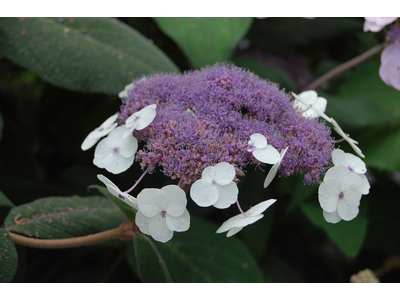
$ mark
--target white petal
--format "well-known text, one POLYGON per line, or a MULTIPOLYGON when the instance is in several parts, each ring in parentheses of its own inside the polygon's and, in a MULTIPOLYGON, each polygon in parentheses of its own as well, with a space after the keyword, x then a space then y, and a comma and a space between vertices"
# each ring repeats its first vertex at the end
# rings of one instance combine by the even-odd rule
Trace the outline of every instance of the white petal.
POLYGON ((227 236, 228 237, 230 237, 234 235, 243 229, 243 227, 235 227, 233 228, 232 228, 228 231, 227 236))
POLYGON ((286 153, 289 147, 287 147, 283 150, 282 148, 280 155, 280 160, 272 166, 264 182, 264 188, 266 188, 272 181, 276 175, 279 169, 284 156, 286 153))
POLYGON ((337 209, 335 212, 329 213, 323 210, 323 215, 326 221, 334 224, 340 222, 342 219, 339 215, 337 211, 337 209))
POLYGON ((366 176, 367 175, 361 174, 360 175, 360 176, 362 180, 363 183, 362 194, 365 195, 369 194, 370 185, 368 180, 366 176))
POLYGON ((330 118, 331 121, 334 126, 334 130, 342 137, 346 140, 353 149, 359 156, 364 158, 365 157, 362 153, 359 147, 356 146, 357 142, 354 140, 350 138, 345 134, 336 121, 332 118, 330 118))
POLYGON ((138 147, 138 143, 137 139, 133 136, 129 136, 121 141, 120 144, 120 152, 121 156, 125 158, 129 158, 135 155, 136 152, 138 147))
POLYGON ((127 137, 132 135, 132 133, 135 129, 135 127, 137 123, 136 121, 136 123, 132 123, 132 126, 127 127, 129 126, 127 125, 126 124, 126 129, 123 135, 122 134, 122 139, 128 138, 127 137))
POLYGON ((92 131, 85 139, 82 144, 81 147, 82 150, 85 151, 92 147, 94 145, 99 141, 100 137, 95 136, 92 131))
POLYGON ((120 199, 130 206, 134 208, 136 210, 138 210, 137 199, 129 194, 125 193, 122 193, 122 196, 125 198, 117 197, 120 199))
POLYGON ((217 188, 213 184, 206 181, 202 179, 198 179, 192 186, 190 190, 190 195, 193 201, 198 205, 202 207, 207 207, 214 204, 218 199, 218 192, 217 188))
POLYGON ((332 160, 334 165, 336 166, 340 165, 345 166, 347 166, 347 161, 346 156, 344 151, 340 149, 334 149, 332 153, 332 160))
POLYGON ((125 171, 132 165, 134 160, 134 156, 127 158, 122 157, 119 153, 115 154, 112 153, 110 154, 104 158, 104 168, 111 173, 115 174, 119 174, 125 171))
POLYGON ((325 112, 327 105, 327 101, 326 99, 322 97, 318 97, 316 103, 315 102, 312 106, 312 110, 313 109, 319 113, 321 113, 320 114, 325 112))
POLYGON ((93 161, 93 164, 100 168, 104 168, 104 158, 102 157, 95 157, 93 161))
POLYGON ((105 121, 101 124, 100 128, 108 129, 117 119, 119 115, 119 113, 117 113, 111 116, 105 121))
POLYGON ((234 166, 230 165, 231 164, 225 162, 221 162, 214 166, 214 179, 218 185, 225 185, 230 184, 233 180, 236 174, 236 172, 234 166))
POLYGON ((112 153, 112 147, 109 143, 108 137, 99 142, 95 149, 95 153, 94 154, 95 158, 104 158, 111 153, 112 153))
POLYGON ((272 199, 268 200, 261 202, 248 210, 246 213, 247 214, 251 216, 256 216, 262 213, 273 204, 276 202, 276 199, 272 199))
POLYGON ((173 236, 173 231, 168 228, 166 224, 166 218, 162 218, 161 215, 153 217, 149 221, 149 231, 154 240, 165 243, 166 242, 170 240, 173 236))
POLYGON ((252 152, 254 157, 261 162, 269 164, 274 164, 278 162, 280 158, 280 155, 278 151, 273 146, 269 145, 268 145, 263 148, 259 149, 258 148, 256 149, 252 152))
POLYGON ((166 194, 167 198, 167 204, 165 208, 166 213, 171 216, 176 217, 177 217, 181 216, 184 212, 186 208, 187 203, 186 194, 181 188, 176 185, 169 185, 164 187, 160 190, 162 191, 166 194))
POLYGON ((141 115, 137 125, 136 128, 136 130, 141 130, 145 128, 149 125, 151 124, 151 123, 154 119, 156 115, 155 104, 154 104, 144 108, 140 111, 141 115))
POLYGON ((254 223, 264 217, 262 216, 264 215, 260 214, 255 216, 249 216, 245 217, 244 215, 240 214, 229 219, 223 223, 216 233, 221 233, 229 230, 233 228, 240 227, 242 228, 253 223, 254 223))
POLYGON ((190 226, 190 217, 189 213, 185 208, 185 210, 182 215, 178 217, 174 217, 167 214, 166 217, 166 224, 170 230, 181 232, 188 230, 190 226))
POLYGON ((267 146, 267 140, 265 136, 259 133, 255 133, 251 135, 250 138, 249 144, 253 144, 256 148, 265 148, 263 147, 267 146))
POLYGON ((162 209, 161 209, 157 200, 158 199, 162 198, 166 198, 166 197, 165 193, 158 189, 152 188, 146 188, 141 191, 137 196, 137 201, 139 209, 144 215, 151 218, 159 214, 161 214, 160 213, 162 209))
POLYGON ((122 91, 118 94, 119 99, 120 98, 127 98, 128 96, 128 92, 126 90, 124 90, 122 91))
POLYGON ((304 100, 307 104, 314 104, 317 100, 318 95, 317 94, 314 90, 307 90, 309 91, 304 91, 297 96, 304 100))
POLYGON ((212 166, 207 166, 202 172, 202 179, 206 181, 207 182, 211 183, 214 178, 215 174, 215 168, 212 166))
POLYGON ((338 207, 338 213, 341 218, 346 221, 349 221, 353 219, 357 216, 359 211, 358 207, 360 202, 361 194, 358 194, 351 191, 347 191, 343 199, 339 200, 338 207))
POLYGON ((139 228, 141 232, 145 234, 150 235, 148 224, 149 220, 151 219, 142 214, 140 210, 138 211, 137 212, 135 218, 135 223, 139 228))
POLYGON ((236 184, 237 183, 231 182, 230 184, 226 185, 220 185, 216 184, 215 187, 217 188, 218 192, 218 200, 213 204, 215 208, 221 209, 228 208, 228 207, 236 202, 238 194, 238 188, 236 184))
POLYGON ((337 209, 339 196, 340 192, 340 188, 338 183, 337 180, 333 179, 325 179, 320 186, 318 190, 318 196, 321 208, 326 211, 329 212, 333 212, 337 209))

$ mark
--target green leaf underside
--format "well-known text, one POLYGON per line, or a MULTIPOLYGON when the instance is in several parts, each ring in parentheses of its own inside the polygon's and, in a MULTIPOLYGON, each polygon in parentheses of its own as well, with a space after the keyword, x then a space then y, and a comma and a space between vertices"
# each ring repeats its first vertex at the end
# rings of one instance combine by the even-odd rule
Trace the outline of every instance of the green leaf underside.
POLYGON ((17 269, 18 261, 18 257, 13 240, 8 233, 4 228, 0 228, 0 283, 8 283, 12 280, 17 269))
POLYGON ((134 248, 136 260, 136 266, 140 277, 142 282, 151 283, 155 283, 172 282, 171 278, 166 265, 163 259, 153 242, 147 237, 143 235, 137 234, 133 237, 134 244, 134 248))
POLYGON ((107 189, 107 188, 96 185, 92 185, 88 187, 89 191, 91 189, 96 189, 100 192, 107 198, 112 201, 117 205, 126 216, 129 220, 133 222, 135 219, 135 213, 132 208, 127 204, 121 200, 111 194, 107 189))
POLYGON ((254 18, 164 18, 158 17, 154 19, 160 28, 169 36, 173 39, 184 52, 191 63, 198 68, 221 61, 225 61, 229 59, 238 42, 242 39, 249 29, 254 18))
POLYGON ((5 194, 0 191, 0 208, 1 206, 6 207, 13 207, 14 205, 8 198, 5 194))
POLYGON ((113 202, 106 198, 98 196, 92 196, 90 197, 51 197, 39 199, 27 204, 12 208, 5 220, 5 225, 8 230, 12 232, 31 237, 43 239, 58 239, 78 237, 96 233, 112 229, 117 227, 128 219, 113 202), (19 221, 19 225, 15 224, 15 220, 19 221))
POLYGON ((360 208, 360 212, 356 218, 350 221, 345 221, 343 220, 336 224, 332 224, 325 221, 322 210, 318 203, 305 203, 301 204, 301 208, 309 220, 316 226, 322 229, 327 235, 338 247, 346 256, 355 257, 359 252, 363 244, 367 229, 368 221, 365 215, 366 205, 361 202, 360 208))
POLYGON ((14 62, 29 69, 48 82, 67 89, 78 91, 117 94, 135 78, 156 72, 175 72, 179 74, 179 70, 169 58, 147 39, 133 29, 118 20, 109 18, 0 18, 0 53, 14 62))
POLYGON ((255 260, 250 253, 245 244, 235 237, 226 238, 226 234, 215 234, 218 227, 211 223, 192 216, 190 230, 181 233, 175 232, 172 240, 165 244, 157 243, 156 245, 167 265, 169 271, 174 282, 262 282, 262 274, 255 260))

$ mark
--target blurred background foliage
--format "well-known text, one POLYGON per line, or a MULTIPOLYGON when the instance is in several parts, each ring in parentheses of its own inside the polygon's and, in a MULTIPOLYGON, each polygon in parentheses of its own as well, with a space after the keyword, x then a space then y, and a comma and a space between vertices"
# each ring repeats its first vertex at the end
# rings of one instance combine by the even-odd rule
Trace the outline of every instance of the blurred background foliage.
MULTIPOLYGON (((155 72, 182 72, 223 61, 246 68, 264 78, 279 83, 282 89, 299 93, 308 84, 331 69, 384 41, 384 33, 363 33, 363 18, 264 18, 127 18, 113 19, 91 18, 0 18, 0 220, 7 227, 13 226, 16 216, 43 213, 41 223, 14 226, 12 231, 43 238, 78 236, 113 228, 131 217, 123 214, 101 188, 88 190, 88 186, 99 184, 96 174, 103 173, 120 187, 128 187, 142 174, 137 164, 118 177, 93 166, 93 150, 82 152, 79 146, 90 131, 119 109, 121 102, 117 95, 134 78, 155 72), (85 215, 70 215, 67 235, 59 220, 66 210, 59 202, 60 197, 67 197, 71 207, 88 210, 85 215)), ((189 232, 175 234, 168 244, 154 243, 140 237, 135 241, 112 241, 95 246, 72 249, 45 250, 15 246, 4 228, 0 228, 0 282, 134 282, 147 281, 156 273, 158 281, 193 282, 348 282, 351 275, 366 268, 373 269, 382 282, 400 282, 400 200, 400 92, 383 84, 378 74, 380 59, 377 55, 360 65, 336 77, 319 88, 318 93, 328 99, 327 114, 335 118, 345 131, 357 140, 365 155, 371 187, 370 194, 362 197, 360 213, 355 220, 334 225, 325 222, 317 197, 318 186, 304 186, 302 176, 275 179, 268 189, 262 189, 263 175, 251 168, 239 184, 241 202, 245 209, 263 200, 275 197, 279 201, 267 211, 263 219, 231 238, 214 234, 219 224, 238 212, 234 206, 224 211, 198 207, 189 200, 188 208, 193 217, 189 232), (147 260, 153 262, 147 270, 140 263, 147 260)), ((174 182, 158 171, 140 181, 136 191, 149 187, 160 187, 174 182)), ((345 151, 352 152, 347 145, 340 144, 345 151)))

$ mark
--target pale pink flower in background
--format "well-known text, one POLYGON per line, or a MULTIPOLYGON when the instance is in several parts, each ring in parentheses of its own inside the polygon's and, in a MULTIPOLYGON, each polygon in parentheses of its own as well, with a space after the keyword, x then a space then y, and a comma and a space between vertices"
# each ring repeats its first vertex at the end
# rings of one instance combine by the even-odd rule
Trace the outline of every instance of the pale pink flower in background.
POLYGON ((392 87, 400 91, 400 44, 391 44, 386 47, 383 51, 381 55, 381 65, 379 70, 379 74, 381 78, 387 85, 392 87))
POLYGON ((395 21, 398 17, 365 17, 365 21, 363 31, 364 29, 364 32, 370 31, 373 32, 378 32, 382 30, 385 26, 395 21))

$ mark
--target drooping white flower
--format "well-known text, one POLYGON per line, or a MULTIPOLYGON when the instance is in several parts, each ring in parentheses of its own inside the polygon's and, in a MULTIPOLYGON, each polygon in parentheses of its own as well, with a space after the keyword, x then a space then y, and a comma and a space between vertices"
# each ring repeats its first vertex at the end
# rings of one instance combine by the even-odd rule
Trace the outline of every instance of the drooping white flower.
POLYGON ((121 126, 111 131, 107 138, 103 139, 96 147, 95 152, 95 156, 93 162, 96 166, 100 168, 104 168, 108 171, 114 174, 118 174, 125 171, 133 164, 134 158, 136 152, 138 147, 138 143, 136 137, 131 136, 123 140, 123 134, 126 130, 126 126, 121 126))
POLYGON ((254 223, 265 216, 262 213, 276 201, 276 199, 271 199, 261 202, 248 210, 245 214, 240 214, 233 217, 224 222, 221 226, 216 233, 222 233, 228 231, 227 238, 237 233, 241 230, 246 226, 254 223))
POLYGON ((152 188, 142 190, 137 197, 137 201, 139 209, 136 215, 135 223, 144 234, 150 235, 157 241, 165 243, 171 239, 174 231, 181 232, 188 230, 190 223, 190 216, 188 210, 186 209, 187 201, 185 192, 182 189, 175 185, 169 185, 159 189, 152 188))
POLYGON ((207 207, 212 205, 215 207, 220 209, 227 208, 231 205, 236 202, 238 194, 238 189, 236 183, 233 181, 236 174, 235 168, 227 162, 221 162, 214 166, 210 166, 204 169, 202 173, 202 178, 194 182, 190 190, 190 196, 196 204, 202 207, 207 207))
POLYGON ((358 142, 351 138, 343 132, 343 131, 339 126, 337 122, 332 118, 331 117, 331 122, 334 126, 334 130, 345 140, 346 140, 356 153, 358 155, 363 158, 365 158, 361 150, 356 144, 358 144, 358 142))
POLYGON ((358 157, 350 153, 346 153, 340 149, 335 149, 332 153, 332 160, 334 165, 337 166, 342 165, 348 167, 349 171, 357 174, 361 177, 363 184, 362 194, 365 195, 369 194, 370 185, 367 178, 365 174, 367 170, 365 163, 358 157))
POLYGON ((154 119, 156 115, 156 104, 152 104, 145 107, 139 111, 133 114, 126 120, 125 124, 127 129, 124 133, 123 138, 125 138, 131 135, 131 133, 135 130, 141 130, 148 126, 154 119))
POLYGON ((382 30, 385 26, 393 22, 398 18, 396 17, 365 17, 364 27, 363 28, 364 32, 370 31, 373 32, 378 32, 382 30))
POLYGON ((278 162, 280 158, 280 155, 278 151, 273 147, 274 146, 268 145, 267 140, 265 136, 259 133, 255 133, 250 136, 250 141, 247 142, 249 146, 247 150, 248 152, 252 152, 253 156, 258 160, 261 162, 269 164, 274 164, 278 162))
POLYGON ((328 170, 321 185, 318 190, 319 200, 321 207, 326 213, 332 213, 337 212, 341 219, 348 221, 356 217, 360 209, 358 209, 362 195, 363 183, 359 175, 351 172, 349 170, 346 166, 339 165, 328 170))
POLYGON ((287 148, 281 150, 280 157, 279 161, 272 166, 265 179, 264 184, 264 188, 266 188, 272 181, 276 175, 279 169, 284 156, 286 153, 289 147, 285 147, 287 148))
POLYGON ((330 118, 324 113, 326 109, 327 104, 327 100, 322 97, 318 97, 318 95, 314 90, 311 90, 300 93, 299 96, 292 92, 293 97, 294 96, 295 100, 293 104, 296 108, 298 108, 303 111, 303 116, 310 118, 316 118, 321 117, 330 122, 330 118))
POLYGON ((97 128, 90 133, 89 134, 85 139, 82 144, 81 147, 82 150, 87 150, 97 143, 100 139, 110 133, 113 129, 117 127, 119 125, 115 122, 117 119, 119 114, 117 113, 110 117, 105 121, 97 128))
POLYGON ((136 210, 138 210, 138 208, 137 199, 129 194, 121 191, 114 183, 104 176, 100 174, 97 175, 97 176, 99 180, 103 182, 106 186, 107 190, 113 195, 120 199, 130 206, 132 207, 136 210))
POLYGON ((337 210, 331 213, 329 213, 324 210, 323 211, 323 215, 325 220, 329 223, 331 223, 335 224, 341 221, 342 219, 339 215, 337 210))
POLYGON ((126 88, 118 94, 119 98, 124 99, 128 97, 129 92, 133 89, 134 85, 132 82, 131 84, 130 84, 124 87, 126 88))

